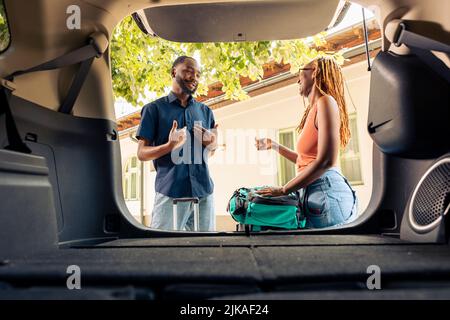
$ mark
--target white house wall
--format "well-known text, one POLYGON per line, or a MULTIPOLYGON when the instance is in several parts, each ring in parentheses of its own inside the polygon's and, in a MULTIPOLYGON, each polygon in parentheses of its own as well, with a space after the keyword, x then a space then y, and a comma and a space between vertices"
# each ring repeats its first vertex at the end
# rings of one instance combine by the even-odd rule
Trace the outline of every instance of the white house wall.
MULTIPOLYGON (((150 171, 150 163, 146 162, 144 164, 144 194, 141 193, 141 197, 144 201, 143 208, 143 215, 147 217, 149 223, 151 216, 151 211, 153 207, 154 199, 154 184, 156 173, 150 171)), ((121 154, 122 166, 122 172, 124 172, 126 164, 129 159, 137 154, 137 143, 132 140, 129 136, 122 136, 120 139, 121 154)), ((131 214, 141 223, 141 201, 126 201, 127 206, 131 214)))
MULTIPOLYGON (((276 138, 278 130, 297 126, 299 122, 304 109, 303 100, 298 93, 298 84, 293 84, 219 109, 214 112, 221 133, 230 129, 244 129, 267 130, 269 138, 276 138)), ((344 75, 354 103, 357 110, 357 122, 363 181, 364 185, 354 186, 359 199, 359 212, 363 211, 367 206, 370 199, 372 182, 371 176, 372 164, 372 142, 366 130, 368 107, 370 74, 367 70, 367 64, 363 62, 344 68, 344 75)), ((267 163, 263 165, 233 164, 217 165, 211 160, 211 173, 216 185, 215 197, 217 214, 223 214, 230 196, 237 187, 263 185, 261 184, 277 185, 277 175, 275 171, 272 175, 265 174, 262 168, 269 169, 267 163)), ((256 157, 261 153, 273 155, 273 164, 277 164, 274 151, 257 151, 252 143, 247 151, 256 157)), ((226 152, 237 149, 235 140, 226 142, 226 152)), ((354 109, 347 95, 348 112, 353 112, 354 109)), ((225 151, 221 151, 217 156, 224 158, 225 151)))

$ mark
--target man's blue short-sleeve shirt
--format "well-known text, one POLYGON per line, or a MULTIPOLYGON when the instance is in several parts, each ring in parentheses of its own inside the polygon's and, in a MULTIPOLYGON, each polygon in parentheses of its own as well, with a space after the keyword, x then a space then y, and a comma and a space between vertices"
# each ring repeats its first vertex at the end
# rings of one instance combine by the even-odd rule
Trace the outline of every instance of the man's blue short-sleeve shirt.
POLYGON ((141 112, 141 121, 136 136, 142 138, 148 139, 153 147, 167 143, 170 131, 175 119, 178 123, 178 130, 186 126, 188 131, 186 144, 181 152, 181 156, 187 148, 190 150, 190 161, 186 161, 176 164, 172 161, 171 153, 166 154, 160 158, 153 161, 157 173, 155 183, 155 191, 173 198, 186 197, 203 197, 213 193, 214 186, 209 174, 208 166, 205 160, 200 153, 203 153, 204 149, 200 142, 194 142, 194 137, 193 128, 195 123, 201 122, 202 127, 209 129, 214 128, 215 122, 213 114, 210 108, 204 104, 197 101, 191 97, 188 102, 187 106, 183 107, 173 91, 168 96, 163 97, 144 106, 141 112), (194 152, 195 145, 197 147, 194 152))

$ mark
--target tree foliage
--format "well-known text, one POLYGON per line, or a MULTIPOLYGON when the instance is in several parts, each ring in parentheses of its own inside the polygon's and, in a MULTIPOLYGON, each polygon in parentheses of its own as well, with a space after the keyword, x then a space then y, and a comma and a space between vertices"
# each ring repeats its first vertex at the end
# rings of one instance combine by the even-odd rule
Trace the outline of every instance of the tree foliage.
POLYGON ((263 64, 271 61, 287 63, 291 63, 291 71, 295 72, 303 65, 314 58, 323 55, 332 55, 342 64, 344 59, 340 53, 331 53, 319 51, 314 48, 325 44, 325 34, 322 33, 312 37, 313 47, 306 39, 277 41, 241 42, 225 43, 177 43, 146 35, 138 28, 131 17, 127 17, 116 27, 111 44, 111 54, 113 87, 116 98, 120 97, 135 105, 141 105, 146 99, 146 92, 154 92, 159 96, 164 94, 171 83, 170 70, 172 63, 177 56, 184 55, 193 56, 200 60, 202 71, 202 80, 199 85, 198 94, 207 94, 207 85, 220 81, 223 85, 222 89, 227 99, 243 100, 249 97, 240 85, 240 76, 248 77, 253 80, 261 79, 263 75, 263 64))
POLYGON ((10 40, 10 36, 7 23, 6 16, 4 9, 4 5, 2 1, 0 0, 0 51, 3 51, 8 45, 10 40))

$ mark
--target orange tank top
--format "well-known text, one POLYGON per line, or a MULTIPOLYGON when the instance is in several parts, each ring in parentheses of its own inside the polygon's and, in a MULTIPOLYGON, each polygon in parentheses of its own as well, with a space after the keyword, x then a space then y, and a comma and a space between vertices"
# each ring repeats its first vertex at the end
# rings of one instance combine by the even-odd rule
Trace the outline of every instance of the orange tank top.
POLYGON ((297 155, 298 153, 296 164, 297 172, 301 171, 311 162, 316 159, 318 150, 318 130, 315 125, 315 121, 317 112, 317 108, 316 103, 311 109, 308 114, 304 127, 301 132, 297 142, 296 149, 297 155))

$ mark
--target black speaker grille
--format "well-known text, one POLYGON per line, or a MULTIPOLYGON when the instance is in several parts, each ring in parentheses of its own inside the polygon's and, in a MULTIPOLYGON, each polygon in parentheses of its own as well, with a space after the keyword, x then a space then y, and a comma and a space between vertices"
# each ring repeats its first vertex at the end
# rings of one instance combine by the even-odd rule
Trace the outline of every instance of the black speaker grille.
POLYGON ((442 215, 448 205, 450 190, 450 162, 444 162, 432 170, 425 178, 420 185, 413 203, 413 218, 416 223, 421 226, 426 226, 432 223, 438 219, 438 217, 442 215))

